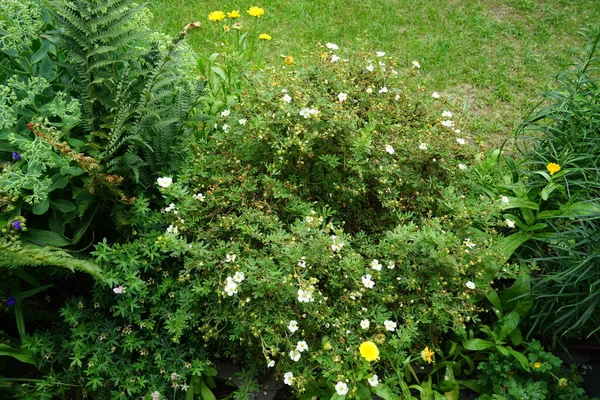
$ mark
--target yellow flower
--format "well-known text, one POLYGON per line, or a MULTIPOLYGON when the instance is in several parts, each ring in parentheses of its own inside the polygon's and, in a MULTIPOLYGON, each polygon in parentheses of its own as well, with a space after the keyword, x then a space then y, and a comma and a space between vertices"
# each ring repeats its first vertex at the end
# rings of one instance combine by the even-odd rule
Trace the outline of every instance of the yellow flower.
POLYGON ((284 60, 284 64, 289 65, 290 65, 294 63, 294 60, 292 56, 286 56, 284 60))
POLYGON ((266 34, 262 33, 264 34, 259 35, 259 39, 266 40, 270 40, 273 38, 270 35, 266 34))
POLYGON ((235 19, 241 17, 239 10, 234 10, 232 11, 227 13, 227 17, 229 17, 231 19, 235 19))
POLYGON ((225 19, 225 14, 221 11, 213 11, 208 15, 208 19, 211 21, 215 21, 216 22, 225 19))
POLYGON ((250 16, 257 17, 257 18, 264 14, 265 10, 261 8, 256 6, 253 6, 247 11, 250 16))
POLYGON ((229 25, 225 25, 223 26, 224 32, 228 32, 230 31, 230 27, 229 25))
POLYGON ((550 174, 551 175, 552 175, 560 171, 561 168, 559 164, 554 163, 550 163, 547 165, 547 169, 550 174))
POLYGON ((425 347, 425 349, 421 352, 421 356, 425 362, 426 361, 428 363, 432 363, 433 361, 433 357, 435 353, 436 352, 432 351, 427 347, 425 347))
POLYGON ((535 368, 538 369, 541 367, 541 363, 539 362, 535 362, 534 365, 535 368))
POLYGON ((359 347, 360 355, 368 361, 374 361, 378 359, 379 355, 379 351, 376 344, 370 341, 367 341, 362 343, 359 347))

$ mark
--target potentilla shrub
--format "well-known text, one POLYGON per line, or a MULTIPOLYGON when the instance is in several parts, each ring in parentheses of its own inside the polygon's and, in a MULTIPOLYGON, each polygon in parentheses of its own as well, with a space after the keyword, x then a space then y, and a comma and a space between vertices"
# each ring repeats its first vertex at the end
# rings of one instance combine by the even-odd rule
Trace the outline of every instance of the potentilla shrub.
POLYGON ((190 146, 190 164, 177 176, 163 176, 157 182, 164 199, 159 210, 139 198, 130 215, 132 242, 125 245, 97 245, 97 262, 102 265, 112 287, 96 286, 93 301, 74 301, 62 312, 69 325, 59 354, 73 361, 70 369, 59 373, 61 381, 85 385, 87 391, 119 392, 122 382, 132 382, 127 388, 150 399, 153 393, 170 396, 193 386, 191 365, 225 357, 243 365, 254 376, 270 371, 298 393, 362 397, 407 393, 405 375, 435 361, 444 337, 466 338, 481 309, 477 302, 497 277, 514 277, 496 246, 493 215, 498 204, 471 194, 464 172, 474 160, 474 152, 447 105, 424 90, 412 91, 402 84, 403 78, 417 74, 416 68, 401 71, 394 60, 383 56, 346 61, 327 51, 312 68, 266 70, 254 77, 243 96, 244 102, 222 112, 198 134, 199 142, 190 146), (112 335, 111 347, 96 346, 100 335, 112 335), (136 368, 122 368, 129 359, 136 368), (164 357, 180 353, 179 359, 164 357))

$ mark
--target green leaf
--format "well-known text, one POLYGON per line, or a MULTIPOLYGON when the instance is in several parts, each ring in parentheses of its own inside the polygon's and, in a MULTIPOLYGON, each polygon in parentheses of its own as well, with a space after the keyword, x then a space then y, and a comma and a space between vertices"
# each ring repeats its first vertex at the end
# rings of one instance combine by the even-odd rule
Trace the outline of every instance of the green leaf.
POLYGON ((471 339, 466 341, 463 343, 463 347, 468 350, 479 351, 479 350, 483 350, 491 348, 495 346, 495 343, 485 340, 474 338, 476 339, 471 339))
POLYGON ((32 65, 38 62, 44 58, 48 52, 50 45, 49 41, 45 40, 41 40, 42 45, 41 46, 36 53, 32 56, 30 61, 32 65))
POLYGON ((37 215, 42 215, 48 211, 50 203, 48 199, 44 199, 44 200, 35 204, 33 208, 33 213, 37 215))
POLYGON ((72 202, 67 200, 59 199, 58 200, 52 201, 51 200, 51 205, 55 208, 64 213, 69 213, 75 210, 76 208, 75 204, 72 202))
POLYGON ((556 183, 552 182, 551 181, 541 192, 541 198, 545 201, 546 201, 551 193, 556 189, 562 186, 556 183))
POLYGON ((46 285, 20 293, 14 296, 17 300, 22 300, 33 295, 45 290, 55 285, 51 284, 48 284, 50 285, 46 285))
POLYGON ((20 348, 14 348, 8 345, 4 344, 0 344, 0 356, 10 356, 15 358, 24 363, 34 364, 34 353, 28 350, 20 348))
POLYGON ((490 289, 486 295, 486 297, 496 309, 500 311, 500 313, 503 313, 503 310, 501 301, 496 291, 492 289, 491 291, 490 289))
POLYGON ((521 353, 510 348, 508 348, 508 353, 517 359, 523 368, 527 371, 529 371, 529 362, 527 358, 521 353))
POLYGON ((212 392, 207 386, 204 381, 205 380, 200 380, 200 392, 203 400, 216 400, 216 398, 212 392))
POLYGON ((346 398, 346 395, 339 395, 338 393, 334 393, 331 397, 330 400, 342 400, 346 398))
POLYGON ((500 241, 501 253, 504 255, 505 261, 509 259, 517 249, 531 237, 529 233, 521 231, 506 237, 503 237, 500 241))
POLYGON ((515 310, 506 315, 502 319, 502 323, 498 339, 502 341, 512 332, 516 329, 520 320, 519 314, 515 310))
POLYGON ((400 398, 396 395, 394 395, 390 387, 384 384, 380 384, 378 385, 372 389, 373 393, 382 398, 385 400, 395 400, 400 398))
POLYGON ((37 244, 41 246, 47 246, 60 247, 67 246, 71 244, 71 242, 63 236, 51 231, 42 230, 34 229, 29 229, 21 235, 22 239, 29 241, 29 242, 37 244))
POLYGON ((539 208, 538 204, 532 201, 519 198, 515 197, 508 197, 509 201, 509 203, 503 207, 507 209, 518 208, 522 208, 529 209, 537 211, 539 210, 539 208))

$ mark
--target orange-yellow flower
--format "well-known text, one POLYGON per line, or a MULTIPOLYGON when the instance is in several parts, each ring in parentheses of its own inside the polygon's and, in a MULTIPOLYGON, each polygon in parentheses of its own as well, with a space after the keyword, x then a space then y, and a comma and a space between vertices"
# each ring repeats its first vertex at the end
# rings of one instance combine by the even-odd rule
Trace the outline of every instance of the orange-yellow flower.
POLYGON ((227 17, 229 17, 231 19, 235 19, 241 17, 239 10, 234 10, 232 11, 227 13, 227 17))
POLYGON ((209 12, 208 18, 210 21, 214 21, 216 22, 225 19, 225 14, 221 11, 214 11, 210 13, 209 12))
POLYGON ((378 359, 379 355, 379 351, 376 344, 370 341, 367 341, 362 343, 359 347, 359 351, 362 357, 368 361, 374 361, 378 359))
POLYGON ((541 367, 541 363, 539 362, 535 362, 534 365, 535 368, 538 369, 541 367))
POLYGON ((547 165, 547 169, 550 174, 551 175, 552 175, 560 171, 561 168, 559 164, 554 163, 550 163, 547 165))
POLYGON ((294 63, 294 60, 292 56, 286 56, 284 60, 284 64, 289 65, 290 65, 294 63))
POLYGON ((259 34, 259 39, 264 40, 270 40, 273 38, 269 35, 264 33, 260 35, 259 34))
POLYGON ((261 8, 256 6, 253 6, 247 11, 250 16, 257 17, 257 18, 261 16, 265 13, 264 9, 261 8))
POLYGON ((436 352, 432 351, 427 347, 425 347, 425 349, 421 352, 421 356, 425 362, 426 361, 428 363, 432 363, 433 361, 433 356, 435 353, 436 352))

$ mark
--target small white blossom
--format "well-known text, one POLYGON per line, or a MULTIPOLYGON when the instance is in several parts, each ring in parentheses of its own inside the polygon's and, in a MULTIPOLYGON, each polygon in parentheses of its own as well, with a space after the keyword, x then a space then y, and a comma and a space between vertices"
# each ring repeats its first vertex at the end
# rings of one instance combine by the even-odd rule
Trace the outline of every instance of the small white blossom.
POLYGON ((272 360, 268 362, 267 365, 268 368, 271 368, 275 366, 275 362, 276 361, 272 360))
POLYGON ((370 378, 368 378, 368 382, 372 387, 376 387, 377 386, 379 382, 378 380, 378 376, 375 374, 370 378))
POLYGON ((300 259, 302 260, 299 260, 297 264, 299 267, 306 268, 306 261, 304 259, 300 259))
POLYGON ((301 358, 301 353, 297 350, 295 349, 290 351, 289 355, 292 360, 296 362, 301 358))
POLYGON ((393 261, 389 261, 387 267, 387 268, 391 270, 395 268, 395 263, 393 261))
POLYGON ((285 103, 290 103, 292 101, 292 97, 288 94, 287 93, 282 97, 282 101, 287 102, 285 103))
POLYGON ((385 320, 384 323, 385 329, 392 332, 395 331, 395 330, 397 326, 396 322, 391 321, 389 320, 385 320))
POLYGON ((465 284, 467 288, 472 290, 476 288, 476 286, 474 282, 470 281, 466 282, 465 284))
POLYGON ((205 199, 204 195, 202 193, 198 193, 193 196, 193 197, 195 200, 203 202, 205 199))
POLYGON ((502 203, 507 204, 508 206, 509 202, 509 198, 506 196, 502 196, 501 199, 502 203))
POLYGON ((226 254, 226 257, 225 262, 227 263, 231 263, 235 262, 237 257, 236 254, 226 254))
POLYGON ((237 293, 237 289, 238 287, 237 283, 234 282, 231 277, 228 277, 227 280, 226 284, 224 288, 225 293, 229 296, 232 296, 237 293))
POLYGON ((461 138, 457 138, 456 140, 458 144, 463 145, 466 143, 465 139, 461 138))
POLYGON ((298 352, 303 352, 308 350, 309 349, 307 344, 306 341, 298 341, 297 343, 296 350, 300 351, 298 352))
POLYGON ((420 150, 427 150, 428 148, 428 144, 424 143, 420 143, 420 145, 418 146, 420 150))
POLYGON ((340 60, 340 57, 334 54, 330 57, 332 58, 330 59, 332 63, 336 62, 340 60))
POLYGON ((339 101, 342 102, 347 100, 348 96, 346 93, 342 92, 338 94, 338 97, 337 95, 339 101))
POLYGON ((461 132, 461 130, 460 129, 456 129, 453 131, 457 134, 460 134, 461 132))
POLYGON ((361 319, 360 325, 362 329, 368 329, 370 325, 370 321, 367 319, 363 319, 362 321, 361 319))
POLYGON ((370 93, 369 94, 373 92, 373 89, 371 88, 367 88, 366 91, 366 93, 370 93))
POLYGON ((383 87, 377 92, 382 93, 387 93, 388 91, 387 87, 383 87))
POLYGON ((458 164, 458 168, 463 171, 467 170, 467 166, 464 164, 458 164))
POLYGON ((339 381, 335 386, 336 393, 341 396, 343 396, 347 394, 349 390, 349 389, 346 383, 339 381))
POLYGON ((442 125, 446 127, 452 127, 454 126, 454 122, 451 120, 445 120, 441 122, 442 125))
POLYGON ((113 287, 113 292, 116 294, 122 294, 123 292, 123 287, 124 286, 120 285, 118 286, 114 288, 113 287))
POLYGON ((238 122, 241 125, 245 125, 247 123, 247 119, 239 119, 238 122))
POLYGON ((451 118, 453 115, 453 113, 449 111, 443 111, 442 113, 442 117, 447 118, 451 118))
POLYGON ((381 57, 385 56, 386 53, 382 51, 377 51, 376 54, 377 57, 381 57))
POLYGON ((421 68, 421 66, 419 62, 415 60, 416 61, 412 61, 412 66, 417 69, 421 68))
POLYGON ((229 125, 228 124, 224 124, 222 127, 223 132, 227 133, 229 129, 229 125))
POLYGON ((298 292, 298 301, 308 303, 313 301, 314 299, 312 294, 313 292, 312 291, 299 289, 298 292))
POLYGON ((151 394, 152 400, 159 400, 161 396, 160 392, 156 391, 155 391, 151 394))
POLYGON ((298 325, 297 321, 293 320, 291 320, 288 325, 287 327, 292 333, 298 330, 298 325))
POLYGON ((233 277, 233 281, 240 283, 244 281, 245 280, 245 276, 244 273, 238 271, 238 272, 235 273, 233 277))
POLYGON ((173 225, 170 225, 167 229, 167 233, 169 233, 177 235, 178 233, 178 227, 173 225))
POLYGON ((372 269, 379 271, 381 271, 382 267, 382 266, 378 260, 376 259, 375 259, 371 261, 370 265, 372 269))
POLYGON ((438 99, 440 98, 440 94, 437 92, 433 92, 432 95, 433 98, 438 99))
POLYGON ((375 282, 371 280, 371 275, 369 274, 366 275, 361 277, 362 283, 366 288, 371 289, 374 287, 375 283, 375 282))
POLYGON ((338 45, 334 44, 335 43, 328 42, 327 44, 326 42, 326 47, 333 50, 337 50, 339 49, 338 45))
POLYGON ((230 110, 223 110, 221 113, 222 116, 225 117, 229 116, 230 114, 230 110))
POLYGON ((366 69, 370 72, 373 72, 374 70, 374 66, 372 64, 368 64, 370 65, 367 65, 366 69))
POLYGON ((395 153, 395 149, 390 145, 386 145, 385 147, 385 151, 390 154, 391 154, 391 155, 395 153))
POLYGON ((171 177, 159 177, 157 180, 158 185, 164 188, 168 188, 172 183, 173 182, 171 177))
POLYGON ((514 221, 510 220, 511 219, 506 219, 505 222, 506 226, 510 228, 515 228, 515 224, 514 221))
POLYGON ((310 115, 309 109, 307 108, 303 108, 299 111, 299 115, 305 118, 308 118, 310 115))
POLYGON ((284 383, 291 386, 293 382, 294 378, 293 373, 291 372, 286 372, 284 375, 284 383))
POLYGON ((465 246, 471 249, 476 247, 476 244, 472 242, 470 238, 466 238, 463 243, 465 246))

